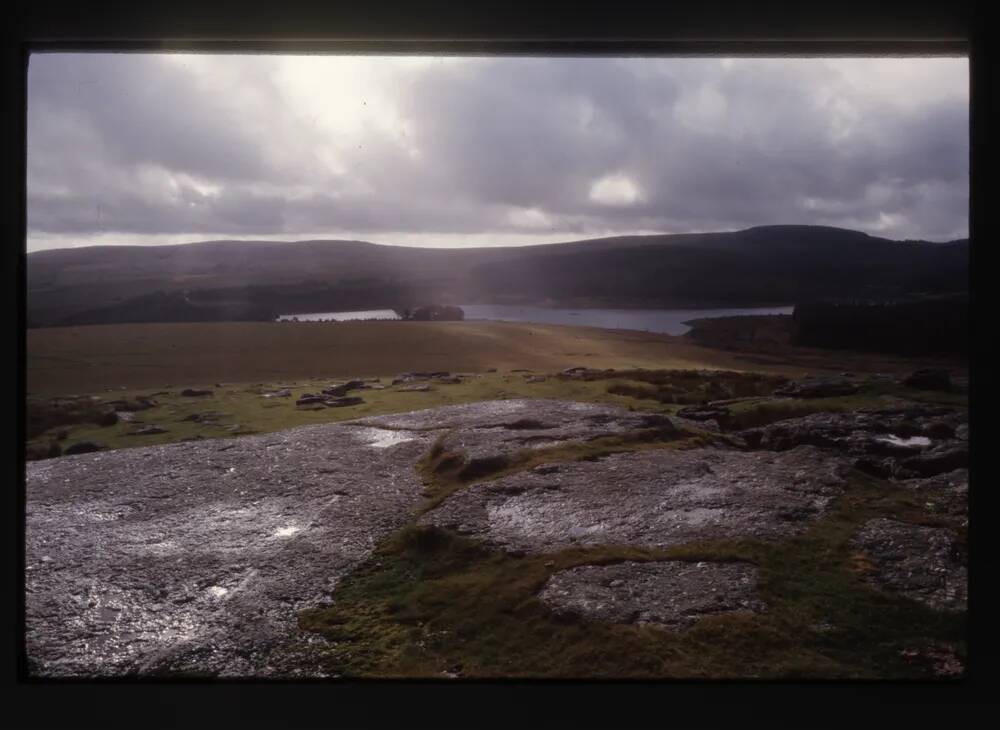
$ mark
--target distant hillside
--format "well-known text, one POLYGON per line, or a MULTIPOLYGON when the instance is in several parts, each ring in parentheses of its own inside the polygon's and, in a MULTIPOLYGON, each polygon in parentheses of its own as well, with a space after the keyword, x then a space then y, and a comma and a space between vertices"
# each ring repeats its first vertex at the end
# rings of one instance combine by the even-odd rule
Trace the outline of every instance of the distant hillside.
POLYGON ((165 246, 103 246, 33 252, 27 256, 28 327, 76 324, 154 321, 264 320, 283 313, 352 309, 405 308, 430 303, 522 303, 577 306, 651 307, 775 304, 834 297, 889 297, 918 292, 937 293, 965 291, 968 277, 968 240, 940 243, 889 240, 843 229, 809 226, 765 226, 737 232, 617 237, 538 246, 456 249, 434 249, 378 245, 359 241, 244 242, 221 241, 165 246))

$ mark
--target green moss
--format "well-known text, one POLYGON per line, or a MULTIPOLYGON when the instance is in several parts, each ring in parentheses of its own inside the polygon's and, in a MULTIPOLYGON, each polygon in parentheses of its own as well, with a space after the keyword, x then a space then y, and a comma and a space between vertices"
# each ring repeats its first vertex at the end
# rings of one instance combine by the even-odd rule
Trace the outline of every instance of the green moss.
POLYGON ((906 678, 920 676, 921 670, 903 661, 899 650, 913 641, 944 641, 964 652, 965 615, 935 612, 917 603, 872 589, 863 581, 863 558, 848 543, 862 522, 877 515, 927 523, 942 520, 922 512, 910 493, 855 474, 848 490, 834 504, 829 515, 801 535, 777 541, 745 540, 711 541, 659 550, 625 546, 594 546, 541 555, 511 555, 439 528, 408 526, 383 543, 369 561, 339 585, 334 603, 300 613, 300 628, 324 635, 329 641, 316 652, 329 671, 341 676, 390 677, 437 676, 446 671, 468 677, 655 678, 906 678), (579 565, 666 559, 721 561, 746 560, 760 567, 760 592, 769 609, 761 614, 736 613, 704 618, 689 630, 676 632, 633 625, 615 625, 556 615, 535 597, 551 573, 579 565))

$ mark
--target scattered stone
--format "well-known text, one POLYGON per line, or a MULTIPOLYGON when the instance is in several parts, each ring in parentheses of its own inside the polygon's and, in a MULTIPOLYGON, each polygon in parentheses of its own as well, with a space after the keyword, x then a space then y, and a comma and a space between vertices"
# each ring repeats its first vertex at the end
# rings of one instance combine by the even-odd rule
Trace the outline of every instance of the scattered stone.
POLYGON ((284 398, 291 397, 292 395, 291 391, 287 389, 282 389, 272 392, 264 393, 261 397, 268 398, 277 398, 279 397, 284 398))
POLYGON ((192 413, 179 420, 182 422, 202 422, 204 418, 202 414, 198 413, 192 413))
POLYGON ((196 389, 189 388, 182 390, 179 394, 180 396, 191 397, 201 397, 214 396, 214 391, 206 389, 196 389))
POLYGON ((790 382, 774 391, 775 395, 799 398, 817 398, 841 396, 855 394, 859 389, 859 385, 844 377, 828 376, 830 377, 808 377, 802 380, 790 382))
POLYGON ((729 408, 722 406, 704 405, 706 406, 690 406, 682 408, 675 413, 678 417, 694 421, 714 421, 720 426, 724 428, 728 425, 731 417, 731 412, 729 408))
POLYGON ((343 407, 357 405, 364 402, 363 398, 354 396, 348 396, 344 397, 334 398, 323 401, 327 407, 343 407))
POLYGON ((952 384, 950 371, 944 369, 930 368, 925 368, 914 371, 901 380, 901 384, 907 387, 923 390, 940 391, 948 391, 952 390, 952 384))
POLYGON ((440 377, 434 378, 434 382, 442 384, 460 384, 463 382, 461 378, 457 376, 444 376, 440 377))
POLYGON ((325 403, 327 399, 325 397, 312 394, 305 394, 296 401, 296 406, 319 404, 325 403))
POLYGON ((136 422, 136 418, 134 412, 123 411, 115 412, 115 415, 119 421, 126 423, 132 423, 136 422))
POLYGON ((147 425, 129 433, 126 435, 151 435, 167 433, 168 429, 155 425, 147 425))
POLYGON ((627 561, 619 564, 600 566, 582 566, 554 573, 539 594, 539 599, 558 614, 567 614, 605 622, 646 624, 672 629, 687 628, 703 618, 737 612, 763 612, 767 605, 756 595, 757 569, 748 563, 699 563, 672 561, 648 563, 627 561))
POLYGON ((497 368, 493 367, 494 368, 489 368, 484 372, 491 373, 495 373, 497 372, 497 368))
POLYGON ((866 578, 877 587, 904 595, 936 610, 965 610, 967 602, 967 571, 965 559, 952 532, 946 528, 920 526, 882 518, 867 521, 852 541, 852 545, 861 550, 875 568, 866 578))
POLYGON ((541 383, 546 381, 545 376, 537 375, 534 375, 525 377, 525 383, 541 383))
POLYGON ((432 390, 431 386, 427 384, 416 384, 401 387, 397 389, 402 392, 426 392, 432 390))
POLYGON ((97 442, 85 441, 81 441, 71 445, 64 450, 64 455, 69 455, 82 454, 106 450, 106 446, 97 442))

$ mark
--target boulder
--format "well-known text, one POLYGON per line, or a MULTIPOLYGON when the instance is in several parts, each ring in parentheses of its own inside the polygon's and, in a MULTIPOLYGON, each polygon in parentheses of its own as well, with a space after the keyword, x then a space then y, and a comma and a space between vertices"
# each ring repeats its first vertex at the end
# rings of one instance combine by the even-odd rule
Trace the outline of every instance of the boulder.
POLYGON ((129 433, 128 435, 152 435, 165 433, 169 430, 162 427, 154 425, 147 425, 129 433))
POLYGON ((351 389, 348 384, 339 384, 327 388, 321 391, 323 395, 338 397, 345 396, 351 389))
POLYGON ((363 403, 364 401, 361 397, 353 396, 347 396, 345 397, 341 397, 328 399, 323 403, 329 407, 343 407, 357 405, 363 403))
POLYGON ((112 409, 119 412, 132 412, 150 409, 159 405, 154 401, 148 398, 137 398, 132 400, 116 400, 109 403, 112 409))
POLYGON ((953 445, 943 445, 924 453, 902 460, 900 466, 923 477, 933 476, 958 469, 968 468, 969 456, 967 443, 958 442, 953 445))
POLYGON ((101 414, 95 421, 97 425, 104 427, 112 426, 118 423, 119 419, 118 413, 114 411, 109 411, 101 414))
POLYGON ((97 442, 86 441, 82 441, 73 444, 66 448, 63 453, 66 455, 82 454, 106 450, 106 446, 97 442))
POLYGON ((730 410, 723 406, 715 406, 708 405, 704 406, 690 406, 680 409, 676 414, 678 417, 690 420, 702 422, 713 421, 723 427, 727 426, 731 415, 730 410))
POLYGON ((264 393, 262 397, 266 398, 287 397, 291 397, 292 394, 290 390, 286 389, 282 389, 277 391, 266 393, 264 393))
POLYGON ((901 384, 907 387, 923 390, 940 391, 948 391, 952 390, 952 382, 949 370, 932 368, 926 368, 914 371, 901 380, 901 384))
POLYGON ((295 402, 296 406, 300 406, 325 403, 326 399, 325 397, 312 394, 305 394, 295 402))

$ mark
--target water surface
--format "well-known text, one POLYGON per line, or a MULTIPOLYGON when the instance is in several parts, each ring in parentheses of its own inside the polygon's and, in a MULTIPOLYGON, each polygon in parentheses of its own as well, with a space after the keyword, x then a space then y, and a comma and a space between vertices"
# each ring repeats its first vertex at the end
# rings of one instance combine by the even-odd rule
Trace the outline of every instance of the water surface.
POLYGON ((702 309, 567 309, 512 305, 460 305, 464 312, 466 320, 484 320, 526 322, 542 324, 572 325, 616 329, 636 330, 673 335, 683 335, 691 329, 683 322, 695 319, 750 315, 790 315, 794 307, 702 309))
MULTIPOLYGON (((791 315, 793 306, 777 307, 693 309, 574 309, 516 305, 462 304, 466 320, 503 321, 635 330, 681 336, 691 329, 684 322, 695 319, 751 315, 791 315)), ((277 317, 279 322, 294 319, 302 321, 399 320, 399 316, 391 309, 288 314, 277 317)))
POLYGON ((281 321, 289 321, 294 318, 300 321, 339 321, 362 320, 397 320, 401 318, 392 309, 380 309, 378 310, 367 310, 332 312, 302 313, 280 315, 276 320, 281 321))

